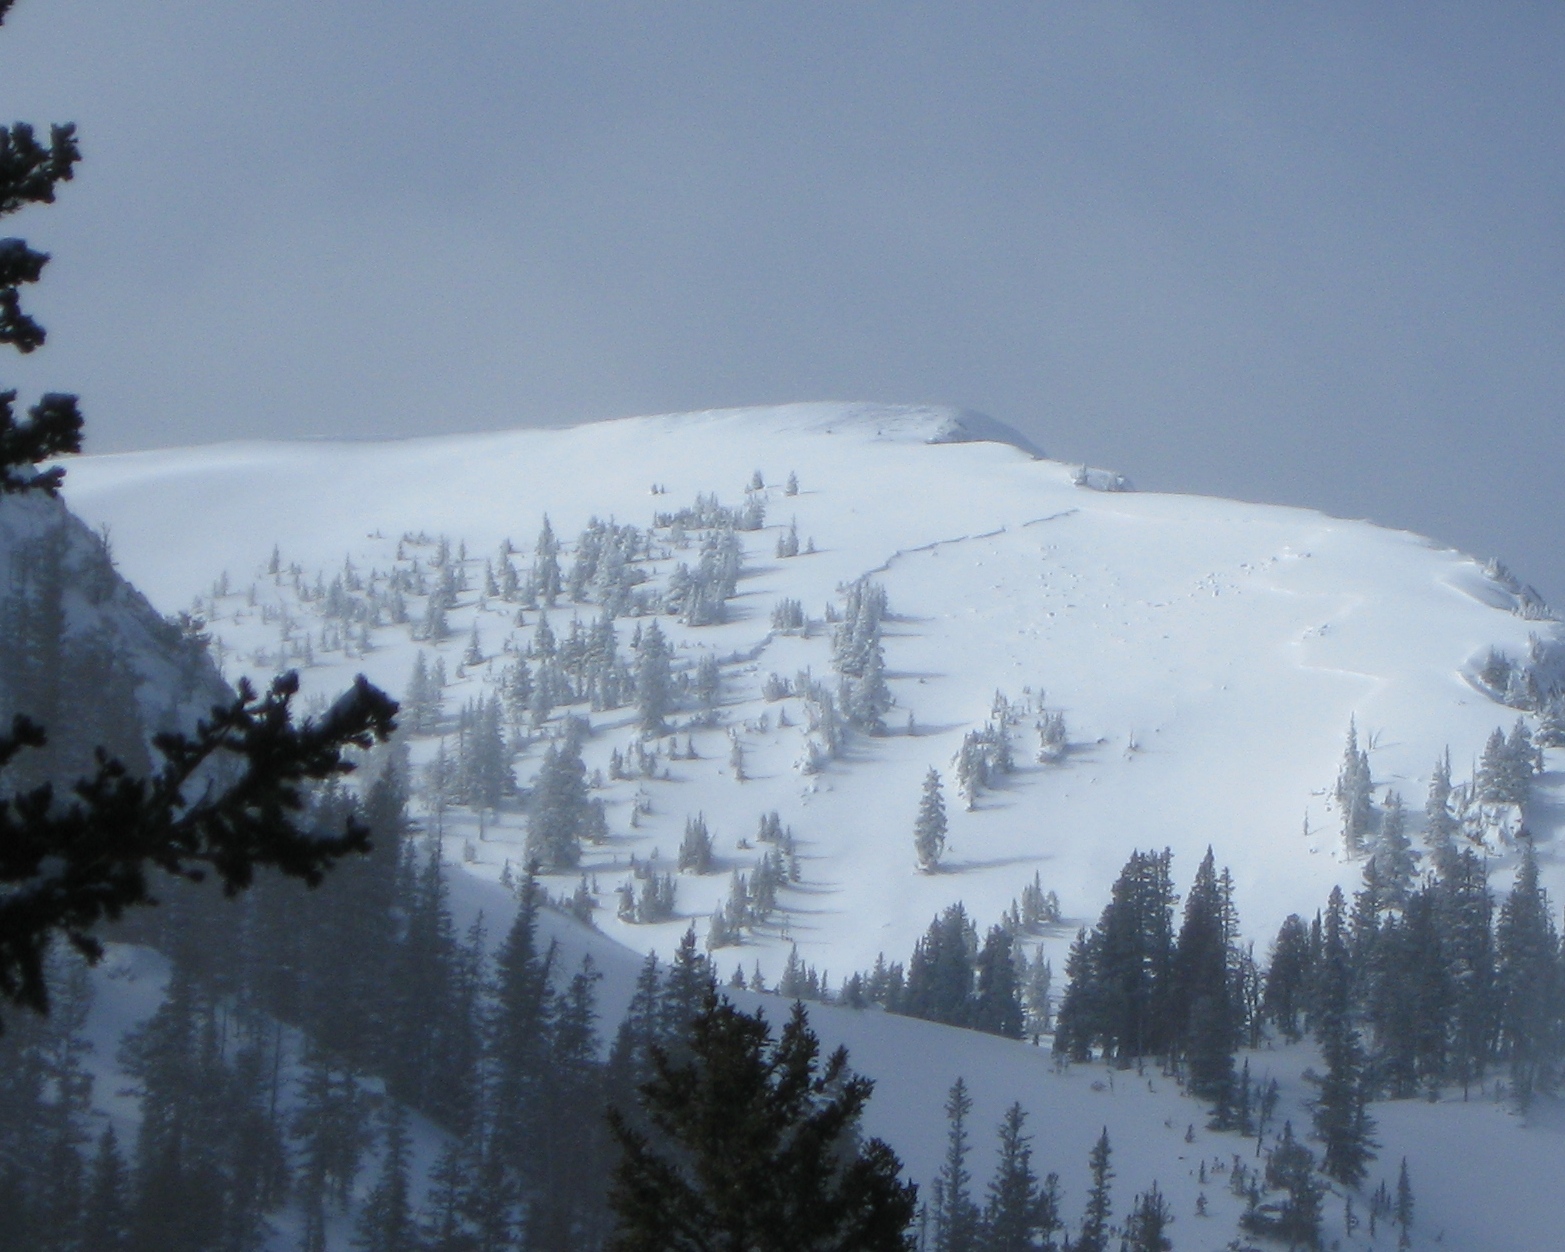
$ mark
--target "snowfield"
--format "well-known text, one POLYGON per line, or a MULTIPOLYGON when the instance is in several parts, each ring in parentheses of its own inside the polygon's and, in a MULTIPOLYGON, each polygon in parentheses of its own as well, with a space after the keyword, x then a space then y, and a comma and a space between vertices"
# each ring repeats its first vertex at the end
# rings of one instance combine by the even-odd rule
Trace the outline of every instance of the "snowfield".
MULTIPOLYGON (((119 569, 163 612, 198 612, 227 679, 263 682, 280 667, 301 665, 307 696, 324 702, 359 671, 401 696, 420 653, 445 665, 447 726, 414 739, 414 762, 454 750, 456 711, 498 691, 503 671, 534 640, 541 612, 484 592, 507 540, 524 575, 546 514, 569 566, 575 537, 592 518, 646 528, 703 495, 765 502, 765 527, 738 533, 746 552, 736 594, 721 625, 687 626, 664 614, 677 672, 692 673, 701 655, 718 659, 723 685, 715 717, 685 698, 666 737, 646 744, 660 755, 649 775, 613 778, 608 759, 640 742, 633 708, 556 710, 555 721, 519 734, 513 770, 524 788, 536 771, 560 712, 588 717, 586 763, 604 803, 610 837, 583 852, 600 934, 558 916, 552 924, 608 971, 603 1015, 612 1022, 650 948, 668 957, 688 926, 701 935, 728 895, 732 872, 752 873, 759 816, 774 810, 795 833, 801 879, 779 893, 780 910, 736 945, 713 952, 719 971, 760 968, 769 986, 794 949, 834 985, 883 954, 904 961, 938 910, 960 899, 982 929, 995 921, 1034 877, 1058 895, 1064 916, 1036 944, 1062 979, 1064 951, 1078 925, 1091 925, 1134 848, 1173 848, 1176 883, 1187 885, 1206 846, 1232 871, 1242 924, 1260 956, 1288 913, 1321 908, 1332 885, 1352 891, 1362 864, 1348 859, 1331 795, 1351 719, 1367 749, 1378 797, 1401 792, 1416 826, 1435 759, 1448 747, 1459 780, 1495 728, 1520 716, 1478 677, 1492 649, 1547 678, 1558 667, 1565 636, 1502 574, 1419 536, 1294 509, 1125 490, 1112 474, 1047 460, 998 422, 954 410, 831 403, 616 420, 564 430, 541 429, 388 443, 234 444, 81 458, 65 480, 69 503, 90 525, 108 527, 119 569), (885 587, 890 615, 883 626, 888 685, 894 698, 886 735, 848 735, 843 753, 809 773, 808 712, 797 694, 767 699, 769 677, 805 672, 835 685, 827 610, 865 576, 885 587), (448 541, 468 586, 448 615, 449 637, 415 639, 423 602, 408 596, 409 623, 367 623, 346 632, 323 612, 325 589, 348 568, 372 589, 395 569, 428 571, 440 539, 448 541), (638 863, 669 872, 688 817, 701 813, 714 834, 717 870, 677 876, 676 917, 653 925, 617 919, 615 891, 638 863), (985 725, 999 691, 1019 712, 1010 728, 1018 767, 964 810, 951 767, 965 735, 985 725), (911 830, 926 769, 945 776, 949 844, 939 873, 920 873, 911 830), (1058 761, 1036 760, 1038 717, 1061 713, 1069 745, 1058 761), (774 631, 773 609, 797 599, 810 623, 805 632, 774 631), (796 526, 800 554, 779 556, 778 540, 796 526)), ((1195 1178, 1201 1158, 1217 1164, 1255 1143, 1203 1131, 1201 1110, 1150 1069, 1057 1071, 1047 1050, 867 1011, 811 1007, 827 1041, 848 1043, 856 1067, 878 1079, 870 1117, 926 1185, 938 1162, 946 1087, 961 1073, 975 1090, 974 1177, 986 1179, 993 1127, 1011 1098, 1031 1108, 1039 1166, 1059 1173, 1073 1224, 1086 1189, 1086 1152, 1106 1124, 1115 1144, 1118 1210, 1156 1177, 1176 1212, 1176 1248, 1226 1247, 1242 1204, 1215 1173, 1204 1187, 1195 1178), (1195 1195, 1208 1196, 1210 1218, 1194 1217, 1195 1195)), ((1396 1161, 1408 1156, 1420 1204, 1417 1247, 1537 1249, 1558 1247, 1546 1209, 1565 1191, 1559 1126, 1526 1127, 1489 1100, 1378 1106, 1382 1159, 1371 1169, 1394 1184, 1396 1161)), ((471 878, 458 908, 484 907, 497 935, 507 894, 494 883, 521 868, 527 817, 513 799, 493 813, 430 807, 422 814, 471 878)), ((1563 888, 1556 753, 1539 779, 1528 819, 1554 899, 1563 888)), ((648 592, 699 559, 699 537, 654 529, 643 572, 648 592)), ((1286 1110, 1302 1133, 1306 1050, 1252 1055, 1252 1071, 1278 1077, 1286 1110)), ((1486 834, 1498 892, 1513 860, 1509 829, 1499 822, 1486 834)), ((575 615, 587 626, 601 613, 566 596, 546 612, 562 639, 575 615)), ((615 622, 621 657, 648 617, 615 622)), ((1328 1199, 1328 1245, 1342 1233, 1342 1201, 1328 1199)), ((576 874, 547 880, 552 895, 570 895, 576 874)))

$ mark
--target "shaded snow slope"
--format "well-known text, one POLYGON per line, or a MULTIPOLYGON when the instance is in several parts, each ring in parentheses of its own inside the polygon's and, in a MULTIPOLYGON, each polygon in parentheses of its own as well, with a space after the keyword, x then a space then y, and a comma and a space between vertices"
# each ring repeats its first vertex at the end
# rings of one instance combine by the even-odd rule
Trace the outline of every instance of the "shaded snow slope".
MULTIPOLYGON (((975 1104, 968 1125, 973 1152, 969 1165, 979 1200, 993 1169, 996 1126, 1013 1100, 1027 1109, 1037 1172, 1059 1174, 1064 1216, 1073 1237, 1079 1227, 1089 1185, 1087 1156, 1101 1129, 1108 1129, 1112 1150, 1114 1220, 1123 1222, 1135 1196, 1157 1182, 1176 1218, 1169 1237, 1180 1252, 1228 1248, 1247 1203, 1230 1189, 1234 1159, 1264 1171, 1254 1138, 1205 1129, 1206 1109, 1148 1064, 1142 1073, 1098 1065, 1057 1066, 1046 1049, 882 1013, 810 1005, 811 1021, 827 1047, 847 1045, 853 1067, 877 1079, 865 1129, 893 1144, 927 1200, 946 1145, 941 1105, 954 1079, 962 1076, 975 1104), (1208 1215, 1196 1216, 1197 1198, 1205 1195, 1208 1215)), ((1344 1229, 1345 1194, 1325 1178, 1323 1246, 1349 1250, 1393 1247, 1398 1236, 1387 1221, 1375 1241, 1368 1236, 1367 1197, 1383 1179, 1394 1194, 1400 1161, 1406 1157, 1417 1203, 1412 1246, 1476 1252, 1550 1252, 1559 1246, 1554 1208, 1565 1189, 1565 1158, 1558 1125, 1525 1122, 1475 1091, 1471 1100, 1381 1102, 1372 1106, 1380 1152, 1354 1205, 1361 1224, 1353 1238, 1344 1229)), ((1311 1046, 1301 1045, 1240 1054, 1260 1086, 1275 1078, 1281 1091, 1275 1121, 1264 1137, 1269 1148, 1286 1120, 1307 1137, 1313 1088, 1302 1075, 1321 1066, 1311 1046)), ((772 997, 742 996, 746 1006, 764 1002, 769 1020, 781 1024, 788 1005, 772 997)), ((1246 1238, 1240 1246, 1282 1246, 1246 1238)))
MULTIPOLYGON (((98 641, 126 665, 131 675, 137 708, 148 735, 164 730, 192 730, 197 718, 206 715, 213 704, 232 698, 204 651, 186 644, 178 627, 164 620, 139 590, 118 573, 100 535, 96 535, 58 499, 39 493, 0 495, 0 708, 9 708, 24 658, 15 654, 26 617, 39 613, 39 606, 24 604, 17 588, 31 587, 40 574, 23 577, 22 568, 51 537, 58 545, 61 641, 65 645, 86 640, 98 641)), ((22 710, 37 717, 37 709, 22 710)))

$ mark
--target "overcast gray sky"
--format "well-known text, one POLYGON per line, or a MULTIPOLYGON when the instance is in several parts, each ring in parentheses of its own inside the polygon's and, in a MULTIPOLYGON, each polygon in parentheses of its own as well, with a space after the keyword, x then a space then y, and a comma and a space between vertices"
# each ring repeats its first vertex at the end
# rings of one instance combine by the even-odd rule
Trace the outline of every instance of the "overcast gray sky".
POLYGON ((1560 492, 1565 306, 1565 6, 1346 4, 476 3, 400 0, 23 0, 0 34, 0 116, 79 122, 86 161, 59 204, 5 224, 57 257, 30 303, 52 333, 46 350, 5 370, 21 387, 80 391, 94 451, 253 436, 401 436, 803 398, 949 402, 981 410, 1021 428, 1052 455, 1119 468, 1143 486, 1296 503, 1415 529, 1510 564, 1565 604, 1560 492))

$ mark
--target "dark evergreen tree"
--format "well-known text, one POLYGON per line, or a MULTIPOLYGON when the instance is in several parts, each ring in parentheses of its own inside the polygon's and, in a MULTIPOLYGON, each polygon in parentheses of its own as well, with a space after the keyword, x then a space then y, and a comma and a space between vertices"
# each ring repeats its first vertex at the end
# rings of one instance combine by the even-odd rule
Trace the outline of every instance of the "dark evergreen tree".
POLYGON ((1410 1232, 1413 1225, 1415 1205, 1406 1157, 1403 1157, 1400 1164, 1396 1194, 1394 1216, 1400 1228, 1399 1247, 1410 1247, 1410 1232))
POLYGON ((99 1138, 91 1169, 83 1212, 80 1240, 81 1249, 93 1252, 122 1252, 128 1245, 130 1227, 128 1170, 112 1125, 106 1126, 99 1138))
POLYGON ((226 1124, 219 1140, 225 1189, 224 1229, 215 1252, 251 1252, 263 1248, 272 1231, 267 1215, 283 1202, 290 1186, 291 1174, 280 1119, 269 1097, 272 1059, 269 1047, 273 1025, 245 1008, 229 1014, 228 1027, 231 1045, 222 1087, 217 1096, 218 1116, 226 1115, 226 1124))
POLYGON ((127 1036, 121 1047, 121 1066, 139 1085, 141 1119, 137 1143, 131 1245, 135 1252, 205 1252, 220 1245, 224 1224, 224 1188, 218 1146, 223 1116, 220 1093, 223 1086, 215 1054, 212 1005, 194 978, 188 958, 176 953, 165 999, 147 1022, 127 1036))
POLYGON ((492 1131, 478 1140, 473 1167, 473 1185, 464 1196, 463 1213, 471 1234, 471 1252, 511 1252, 519 1246, 518 1232, 522 1213, 521 1195, 517 1179, 498 1150, 492 1131))
POLYGON ((513 727, 521 728, 526 723, 532 706, 535 688, 532 671, 524 655, 518 653, 502 673, 501 694, 508 720, 513 727))
POLYGON ((715 972, 710 958, 699 951, 693 926, 682 936, 664 981, 658 1012, 658 1047, 674 1062, 683 1062, 692 1022, 703 1010, 716 988, 715 972))
POLYGON ((1172 988, 1169 996, 1179 1051, 1189 1064, 1190 1086, 1194 1095, 1225 1104, 1234 1084, 1234 1053, 1239 1041, 1238 1007, 1232 1001, 1229 974, 1232 942, 1228 904, 1218 879, 1213 852, 1209 846, 1186 902, 1183 922, 1174 951, 1172 988))
POLYGON ((966 1125, 973 1103, 960 1076, 949 1091, 945 1109, 948 1125, 947 1150, 934 1186, 934 1252, 977 1252, 981 1231, 980 1211, 971 1194, 971 1176, 966 1163, 970 1147, 966 1125))
POLYGON ((721 673, 716 654, 709 651, 704 651, 698 663, 694 690, 701 707, 705 712, 710 712, 716 708, 721 692, 721 673))
POLYGON ((1264 1009, 1266 1016, 1289 1042, 1296 1042, 1302 1038, 1301 1021, 1307 1006, 1309 988, 1314 978, 1312 952, 1308 929, 1298 914, 1291 914, 1284 922, 1272 947, 1264 994, 1264 1009))
POLYGON ((1124 1248, 1129 1252, 1171 1252, 1174 1244, 1165 1232, 1175 1219, 1155 1180, 1149 1191, 1136 1197, 1126 1224, 1124 1248))
POLYGON ((1112 1211, 1110 1183, 1114 1175, 1110 1165, 1111 1147, 1106 1126, 1089 1154, 1089 1165, 1092 1182, 1079 1236, 1071 1246, 1071 1252, 1108 1252, 1110 1226, 1109 1221, 1112 1211))
POLYGON ((1003 927, 993 926, 988 933, 977 961, 977 988, 970 1023, 974 1029, 1015 1039, 1022 1038, 1023 1015, 1020 986, 1018 981, 1013 938, 1003 927))
POLYGON ((1314 1108, 1314 1130, 1324 1146, 1323 1171, 1345 1186, 1357 1186, 1365 1176, 1367 1162, 1374 1159, 1373 1122, 1367 1110, 1364 1056, 1360 1036, 1351 1016, 1353 975, 1344 924, 1345 902, 1339 888, 1333 888, 1323 929, 1323 948, 1318 966, 1316 1034, 1327 1071, 1320 1081, 1314 1108))
POLYGON ((529 1215, 529 1245, 543 1252, 571 1252, 575 1248, 599 1246, 602 1238, 603 1184, 610 1163, 603 1119, 603 1096, 596 1027, 595 986, 600 977, 589 956, 555 1001, 548 1062, 544 1124, 550 1139, 545 1166, 529 1215))
POLYGON ((498 811, 503 797, 514 789, 502 725, 500 701, 480 698, 464 715, 459 766, 460 792, 466 803, 474 807, 498 811))
POLYGON ((977 945, 976 928, 959 902, 948 907, 932 921, 926 934, 917 944, 910 962, 901 1011, 907 1015, 958 1026, 970 1025, 973 1008, 974 967, 977 945))
POLYGON ((554 943, 540 951, 537 931, 543 892, 530 872, 521 888, 518 912, 497 956, 494 1018, 490 1045, 494 1074, 490 1100, 497 1152, 524 1178, 540 1178, 548 1140, 546 1091, 554 1006, 551 989, 551 974, 555 956, 554 943))
POLYGON ((91 1139, 87 1127, 95 1081, 85 1062, 93 1047, 84 1037, 92 999, 85 963, 73 954, 61 951, 51 959, 51 985, 57 988, 48 1023, 37 1035, 46 1095, 38 1107, 41 1152, 35 1163, 28 1204, 37 1220, 39 1252, 66 1251, 76 1245, 87 1178, 84 1151, 91 1139))
POLYGON ((1553 1093, 1558 1083, 1560 1060, 1559 942, 1546 894, 1540 885, 1535 851, 1529 837, 1522 842, 1522 859, 1511 890, 1501 908, 1496 933, 1500 1049, 1509 1067, 1512 1098, 1525 1109, 1536 1095, 1553 1093))
POLYGON ((393 1101, 388 1104, 384 1117, 383 1146, 379 1178, 362 1207, 356 1227, 353 1245, 367 1252, 418 1252, 419 1240, 410 1193, 410 1140, 407 1132, 405 1111, 400 1103, 393 1101))
POLYGON ((1323 1190, 1316 1177, 1314 1156, 1306 1146, 1295 1138, 1289 1121, 1278 1143, 1269 1155, 1265 1175, 1267 1188, 1284 1192, 1286 1196, 1280 1203, 1255 1206, 1240 1219, 1244 1229, 1285 1242, 1290 1249, 1319 1247, 1323 1190))
POLYGON ((1368 1007, 1368 1018, 1374 1024, 1376 1045, 1375 1070, 1379 1086, 1395 1098, 1409 1098, 1423 1089, 1436 1090, 1448 1070, 1448 1033, 1455 992, 1434 886, 1409 897, 1402 918, 1393 918, 1381 929, 1375 950, 1378 975, 1375 993, 1368 1007))
POLYGON ((634 991, 624 1017, 617 1028, 607 1063, 605 1078, 608 1104, 634 1123, 640 1111, 635 1095, 638 1089, 652 1074, 652 1047, 660 1041, 660 1007, 661 973, 655 953, 648 953, 638 973, 634 991))
MULTIPOLYGON (((400 996, 392 981, 400 962, 395 956, 400 920, 407 920, 402 873, 409 856, 412 825, 407 813, 407 766, 404 751, 391 750, 361 804, 339 814, 330 808, 315 815, 317 829, 327 829, 351 815, 363 821, 371 833, 371 850, 363 857, 344 864, 318 888, 320 894, 301 908, 287 909, 291 915, 303 911, 309 921, 293 923, 299 932, 308 931, 308 941, 296 948, 289 942, 280 955, 308 975, 299 1016, 293 1015, 261 998, 261 1006, 291 1022, 307 1025, 321 1046, 341 1056, 360 1056, 366 1067, 384 1071, 394 1036, 387 1015, 400 996)), ((270 980, 268 953, 260 951, 257 972, 270 980)), ((283 904, 297 903, 297 893, 288 892, 283 904)), ((275 904, 279 894, 274 881, 271 896, 275 904)))
POLYGON ((1474 1082, 1481 1083, 1495 1050, 1498 1021, 1492 902, 1484 862, 1469 848, 1450 857, 1438 883, 1437 902, 1440 915, 1441 948, 1451 997, 1449 1048, 1452 1080, 1461 1084, 1465 1098, 1474 1082))
POLYGON ((295 1194, 303 1220, 301 1246, 305 1252, 321 1252, 326 1247, 327 1206, 347 1207, 370 1138, 368 1099, 349 1065, 316 1046, 306 1050, 299 1090, 299 1102, 290 1121, 299 1163, 295 1194))
POLYGON ((414 666, 402 704, 402 725, 411 733, 430 733, 438 728, 443 698, 443 693, 426 662, 424 650, 420 649, 416 654, 414 666))
POLYGON ((613 1252, 668 1252, 672 1249, 743 1248, 759 1252, 790 1252, 805 1247, 845 1252, 909 1252, 906 1230, 915 1210, 916 1188, 899 1180, 900 1165, 890 1148, 876 1138, 859 1145, 855 1130, 873 1084, 848 1072, 846 1051, 840 1049, 821 1067, 818 1043, 799 1004, 776 1042, 763 1018, 745 1014, 713 996, 692 1023, 686 1064, 675 1064, 660 1052, 654 1054, 655 1076, 641 1089, 645 1113, 675 1150, 662 1152, 620 1115, 611 1112, 611 1127, 624 1155, 615 1172, 610 1198, 618 1224, 609 1245, 613 1252))
POLYGON ((985 1252, 1033 1252, 1046 1247, 1060 1225, 1056 1175, 1050 1174, 1041 1184, 1032 1166, 1031 1137, 1024 1133, 1026 1114, 1018 1101, 1008 1108, 998 1130, 998 1157, 995 1172, 988 1189, 981 1244, 985 1252))
POLYGON ((91 1048, 82 1036, 91 1001, 84 962, 56 944, 47 962, 46 975, 54 1004, 50 1017, 21 1016, 0 1039, 0 1215, 0 1248, 42 1252, 74 1250, 83 1200, 88 1183, 84 1150, 90 1141, 87 1123, 94 1081, 84 1061, 91 1048))
POLYGON ((387 1058, 386 1076, 391 1094, 442 1122, 457 1114, 447 1101, 445 1064, 451 1059, 448 1034, 453 1022, 459 948, 448 905, 448 887, 438 839, 430 839, 416 870, 405 878, 403 904, 405 932, 395 951, 389 1036, 392 1045, 387 1058))
POLYGON ((1084 929, 1079 929, 1068 954, 1065 968, 1067 985, 1056 1019, 1054 1052, 1076 1062, 1090 1060, 1102 1015, 1100 990, 1094 976, 1095 953, 1092 936, 1084 929))
POLYGON ((1111 900, 1090 936, 1080 937, 1066 968, 1070 981, 1061 1009, 1056 1049, 1083 1059, 1095 1045, 1124 1065, 1137 1058, 1166 1054, 1173 1045, 1175 1016, 1172 1010, 1174 949, 1172 923, 1174 895, 1170 878, 1171 853, 1133 853, 1114 885, 1111 900))
POLYGON ((466 1206, 474 1185, 471 1167, 471 1145, 468 1140, 453 1138, 446 1143, 429 1174, 430 1183, 419 1222, 419 1246, 422 1252, 473 1252, 476 1242, 468 1224, 466 1206))
POLYGON ((712 839, 702 814, 687 819, 685 830, 678 854, 678 869, 704 875, 712 871, 713 865, 713 850, 712 839))

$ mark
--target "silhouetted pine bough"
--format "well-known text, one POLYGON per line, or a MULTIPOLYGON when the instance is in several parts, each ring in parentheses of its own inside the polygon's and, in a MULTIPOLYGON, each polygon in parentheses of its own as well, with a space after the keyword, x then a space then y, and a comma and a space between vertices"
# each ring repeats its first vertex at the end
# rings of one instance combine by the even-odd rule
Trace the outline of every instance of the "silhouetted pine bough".
MULTIPOLYGON (((308 837, 294 822, 302 803, 301 785, 349 772, 345 750, 388 737, 397 705, 361 678, 321 720, 294 726, 289 714, 298 679, 286 674, 261 698, 245 687, 191 734, 168 732, 153 739, 164 763, 145 778, 99 746, 93 773, 68 786, 49 780, 15 794, 0 793, 0 1001, 47 1009, 42 960, 53 937, 62 936, 89 959, 101 951, 93 927, 132 906, 152 902, 147 875, 154 868, 184 878, 214 872, 229 893, 249 885, 256 867, 269 866, 313 884, 339 856, 366 848, 366 830, 351 823, 333 837, 308 837)), ((82 419, 75 396, 47 393, 18 421, 14 412, 15 391, 0 392, 0 507, 10 497, 57 494, 65 471, 38 465, 81 448, 82 419)), ((73 125, 54 125, 46 146, 24 122, 0 130, 0 216, 54 200, 56 184, 70 180, 80 155, 73 125)), ((44 343, 46 331, 21 308, 19 289, 38 280, 49 258, 15 238, 0 240, 0 341, 28 354, 44 343)), ((16 765, 21 754, 50 746, 39 708, 22 707, 0 739, 0 770, 16 765)), ((39 666, 57 698, 64 615, 57 631, 42 633, 54 652, 39 666)), ((1 23, 13 0, 0 0, 1 23)), ((104 693, 90 690, 84 702, 97 701, 104 693)), ((86 713, 54 707, 64 717, 86 713)))

